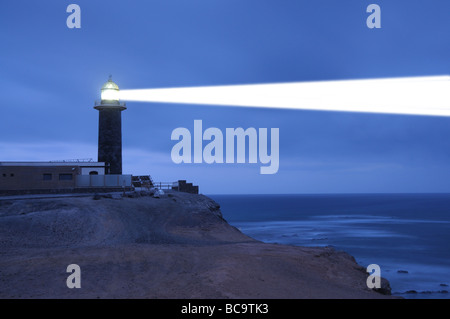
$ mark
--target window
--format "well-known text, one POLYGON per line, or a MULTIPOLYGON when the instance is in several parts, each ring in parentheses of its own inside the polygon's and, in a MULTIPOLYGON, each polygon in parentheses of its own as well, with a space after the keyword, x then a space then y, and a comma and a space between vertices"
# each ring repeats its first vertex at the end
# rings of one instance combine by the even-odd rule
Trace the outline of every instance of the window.
POLYGON ((11 172, 10 177, 14 177, 14 173, 12 173, 11 172))
POLYGON ((68 181, 73 179, 73 175, 71 174, 59 174, 59 180, 62 181, 68 181))
POLYGON ((91 171, 90 170, 89 175, 98 175, 98 172, 96 171, 91 171))
POLYGON ((46 173, 44 173, 43 176, 43 180, 52 180, 52 174, 46 173))
POLYGON ((1 175, 4 177, 8 176, 4 173, 1 175))

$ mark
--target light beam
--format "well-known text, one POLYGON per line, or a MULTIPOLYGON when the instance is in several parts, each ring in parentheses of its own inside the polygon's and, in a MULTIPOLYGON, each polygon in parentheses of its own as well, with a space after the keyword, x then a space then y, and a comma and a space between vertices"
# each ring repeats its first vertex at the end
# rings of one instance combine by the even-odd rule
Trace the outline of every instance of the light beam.
POLYGON ((193 104, 293 109, 356 112, 421 115, 436 116, 450 116, 450 76, 431 76, 429 77, 419 77, 333 81, 238 85, 148 89, 123 90, 119 92, 121 100, 130 101, 166 103, 193 104))

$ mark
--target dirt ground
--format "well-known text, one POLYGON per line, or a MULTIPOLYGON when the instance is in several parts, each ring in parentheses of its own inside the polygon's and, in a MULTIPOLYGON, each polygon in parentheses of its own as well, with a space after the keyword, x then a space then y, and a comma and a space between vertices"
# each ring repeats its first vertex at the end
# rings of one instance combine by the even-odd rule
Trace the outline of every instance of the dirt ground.
POLYGON ((88 197, 16 200, 0 200, 0 298, 283 298, 391 298, 366 288, 367 273, 350 255, 327 248, 310 248, 262 243, 246 236, 223 220, 218 204, 206 196, 180 193, 174 193, 159 199, 147 196, 132 198, 102 198, 98 200, 88 197), (65 283, 69 274, 65 271, 69 264, 78 264, 81 269, 81 288, 69 289, 65 283))

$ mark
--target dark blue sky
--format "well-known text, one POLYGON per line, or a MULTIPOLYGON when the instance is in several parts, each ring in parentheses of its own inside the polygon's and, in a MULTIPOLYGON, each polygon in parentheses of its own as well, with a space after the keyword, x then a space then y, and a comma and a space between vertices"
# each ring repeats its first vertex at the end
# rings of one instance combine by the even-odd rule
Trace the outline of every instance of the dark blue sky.
MULTIPOLYGON (((450 2, 446 0, 421 1, 289 0, 243 0, 73 1, 38 1, 4 0, 0 8, 0 85, 1 91, 0 160, 48 160, 78 158, 96 158, 98 113, 92 108, 109 73, 122 89, 370 78, 450 74, 450 2), (366 7, 371 3, 380 4, 382 11, 382 29, 368 30, 366 7), (66 8, 71 2, 80 5, 82 12, 81 29, 68 29, 66 8)), ((164 105, 130 102, 123 116, 124 173, 151 174, 157 181, 190 180, 199 185, 202 193, 328 193, 351 192, 450 192, 450 118, 237 108, 190 105, 164 105), (172 130, 178 127, 193 129, 193 119, 202 119, 204 128, 251 127, 280 127, 280 169, 276 175, 259 175, 259 164, 173 164, 169 154, 175 142, 170 140, 172 130)))

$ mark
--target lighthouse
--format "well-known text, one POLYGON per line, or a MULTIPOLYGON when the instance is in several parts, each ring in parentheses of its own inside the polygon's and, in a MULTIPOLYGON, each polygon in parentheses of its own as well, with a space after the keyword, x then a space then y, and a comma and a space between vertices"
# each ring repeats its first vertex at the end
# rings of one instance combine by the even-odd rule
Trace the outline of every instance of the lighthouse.
POLYGON ((121 116, 121 112, 126 109, 126 104, 120 101, 119 94, 119 88, 117 84, 113 82, 111 76, 101 89, 101 102, 96 101, 94 108, 99 111, 99 123, 98 146, 98 162, 106 162, 105 174, 113 174, 122 175, 122 139, 121 116))

